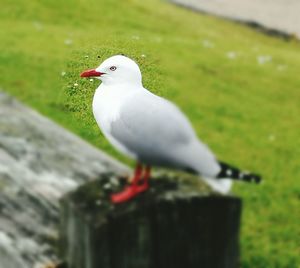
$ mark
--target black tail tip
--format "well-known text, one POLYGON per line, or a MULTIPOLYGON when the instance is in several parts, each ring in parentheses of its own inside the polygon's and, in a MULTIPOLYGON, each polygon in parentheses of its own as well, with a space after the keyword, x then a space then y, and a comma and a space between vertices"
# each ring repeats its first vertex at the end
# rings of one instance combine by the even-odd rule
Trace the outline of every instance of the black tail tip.
POLYGON ((262 179, 260 175, 254 174, 250 174, 246 176, 245 175, 244 180, 249 182, 252 183, 260 184, 262 181, 262 179))
POLYGON ((237 174, 239 175, 234 178, 237 180, 242 181, 250 183, 254 183, 259 184, 262 180, 261 176, 257 174, 246 172, 248 171, 241 172, 241 171, 237 174))

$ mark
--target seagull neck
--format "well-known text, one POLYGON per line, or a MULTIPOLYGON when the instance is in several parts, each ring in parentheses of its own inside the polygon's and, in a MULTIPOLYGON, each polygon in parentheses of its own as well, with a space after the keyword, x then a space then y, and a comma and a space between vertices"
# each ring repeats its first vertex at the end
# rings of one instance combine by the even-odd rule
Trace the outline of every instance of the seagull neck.
POLYGON ((106 86, 107 87, 114 87, 131 88, 138 88, 143 87, 142 82, 140 81, 123 81, 115 82, 109 81, 108 83, 104 83, 102 84, 106 86))
POLYGON ((140 91, 142 87, 143 90, 143 88, 142 84, 138 84, 134 83, 136 84, 130 83, 112 83, 106 84, 108 83, 103 83, 97 88, 101 90, 101 92, 105 91, 105 92, 113 94, 117 93, 118 94, 130 94, 130 92, 140 91))

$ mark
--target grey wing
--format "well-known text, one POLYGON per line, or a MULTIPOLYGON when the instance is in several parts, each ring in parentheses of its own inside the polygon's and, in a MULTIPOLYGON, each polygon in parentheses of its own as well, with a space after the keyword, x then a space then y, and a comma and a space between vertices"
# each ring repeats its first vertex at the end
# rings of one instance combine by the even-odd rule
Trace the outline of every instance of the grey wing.
POLYGON ((140 161, 153 165, 164 166, 180 166, 180 161, 174 152, 177 148, 187 146, 197 138, 194 131, 186 117, 182 113, 174 104, 149 92, 142 92, 127 100, 121 108, 120 117, 111 124, 110 133, 112 137, 137 156, 140 161))

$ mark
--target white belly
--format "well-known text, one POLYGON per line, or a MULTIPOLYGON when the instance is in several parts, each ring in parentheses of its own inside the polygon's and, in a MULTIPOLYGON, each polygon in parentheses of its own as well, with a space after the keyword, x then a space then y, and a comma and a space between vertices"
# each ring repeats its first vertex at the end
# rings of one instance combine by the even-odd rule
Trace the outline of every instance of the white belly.
POLYGON ((111 88, 107 89, 104 85, 100 85, 95 92, 92 105, 93 109, 93 113, 97 123, 99 127, 104 135, 108 140, 117 150, 131 158, 137 159, 135 153, 131 152, 119 142, 115 139, 114 139, 110 133, 111 127, 111 123, 118 119, 120 115, 121 104, 127 96, 123 94, 119 94, 120 89, 112 90, 111 88))

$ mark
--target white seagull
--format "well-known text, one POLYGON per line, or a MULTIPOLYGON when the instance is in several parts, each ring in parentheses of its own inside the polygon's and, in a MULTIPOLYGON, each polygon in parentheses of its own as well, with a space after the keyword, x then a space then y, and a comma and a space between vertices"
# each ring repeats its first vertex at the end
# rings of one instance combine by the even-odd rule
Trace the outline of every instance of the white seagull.
POLYGON ((111 195, 112 202, 119 203, 129 200, 149 188, 148 182, 152 166, 171 168, 185 171, 200 175, 214 190, 224 194, 229 193, 232 183, 232 179, 247 181, 260 182, 260 176, 246 172, 242 172, 238 169, 223 162, 218 161, 212 152, 197 136, 188 119, 176 105, 169 101, 152 93, 143 87, 141 71, 136 63, 127 57, 120 55, 116 55, 107 59, 96 69, 88 70, 81 73, 81 77, 94 77, 99 79, 103 82, 96 90, 93 100, 93 114, 104 135, 115 148, 129 157, 135 159, 137 163, 132 182, 121 192, 111 195))

